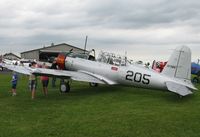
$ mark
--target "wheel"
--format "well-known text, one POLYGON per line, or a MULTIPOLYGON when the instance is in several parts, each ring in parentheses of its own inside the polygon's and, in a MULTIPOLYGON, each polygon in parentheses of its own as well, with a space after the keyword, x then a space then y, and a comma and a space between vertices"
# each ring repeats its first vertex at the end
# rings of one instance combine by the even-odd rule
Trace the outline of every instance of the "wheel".
POLYGON ((199 81, 198 77, 194 77, 192 80, 193 83, 199 83, 199 81))
POLYGON ((62 93, 66 93, 70 91, 70 87, 69 82, 61 82, 60 85, 60 92, 62 93))
POLYGON ((91 82, 88 84, 92 87, 97 87, 98 85, 98 83, 93 83, 91 82))

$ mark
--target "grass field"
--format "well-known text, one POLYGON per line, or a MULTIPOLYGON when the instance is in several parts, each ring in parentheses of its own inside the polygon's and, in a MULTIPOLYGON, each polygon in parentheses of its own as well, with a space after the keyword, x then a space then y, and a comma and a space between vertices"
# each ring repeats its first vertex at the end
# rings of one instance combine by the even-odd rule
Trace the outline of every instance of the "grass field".
MULTIPOLYGON (((58 88, 53 89, 49 87, 49 93, 47 97, 43 96, 41 89, 41 84, 39 84, 35 100, 31 100, 31 95, 28 89, 28 84, 27 77, 21 75, 17 90, 19 94, 14 97, 9 93, 11 76, 4 74, 0 74, 0 137, 70 137, 200 137, 200 95, 198 91, 192 95, 181 99, 173 93, 135 88, 117 86, 113 87, 102 85, 97 88, 90 88, 87 83, 72 82, 71 93, 60 95, 58 88)), ((196 85, 199 89, 200 86, 196 85)))

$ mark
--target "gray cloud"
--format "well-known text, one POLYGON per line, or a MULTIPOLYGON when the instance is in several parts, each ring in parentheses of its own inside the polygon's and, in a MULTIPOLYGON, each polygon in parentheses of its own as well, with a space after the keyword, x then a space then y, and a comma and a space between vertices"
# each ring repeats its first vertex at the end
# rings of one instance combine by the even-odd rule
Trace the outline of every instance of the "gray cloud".
POLYGON ((27 1, 23 0, 18 0, 14 1, 10 0, 0 0, 0 46, 2 49, 0 53, 10 52, 11 48, 13 52, 21 52, 25 50, 51 44, 52 42, 59 43, 65 42, 83 48, 85 35, 89 35, 88 48, 95 48, 98 50, 104 49, 110 51, 114 51, 124 53, 125 50, 130 51, 130 56, 140 58, 142 54, 143 59, 154 58, 167 58, 168 56, 163 53, 161 54, 155 54, 155 53, 161 53, 163 49, 168 54, 169 49, 173 49, 174 46, 183 45, 187 45, 191 47, 193 51, 193 59, 198 58, 198 53, 200 41, 199 36, 200 38, 200 2, 195 0, 186 1, 182 0, 176 0, 172 1, 164 0, 155 0, 151 1, 145 0, 103 0, 99 1, 87 0, 72 0, 49 0, 48 2, 44 0, 31 0, 27 1))
MULTIPOLYGON (((101 23, 110 27, 119 27, 131 29, 150 27, 154 26, 157 27, 163 24, 173 24, 177 22, 187 21, 199 16, 199 10, 200 2, 196 1, 192 1, 188 2, 180 1, 179 0, 173 1, 160 0, 154 1, 149 2, 145 0, 139 1, 141 2, 136 1, 132 1, 126 0, 124 1, 117 0, 113 1, 109 1, 111 2, 103 1, 102 1, 94 6, 89 7, 88 14, 92 15, 94 18, 98 17, 96 21, 101 23)), ((95 1, 94 3, 93 1, 91 5, 95 5, 95 1)))

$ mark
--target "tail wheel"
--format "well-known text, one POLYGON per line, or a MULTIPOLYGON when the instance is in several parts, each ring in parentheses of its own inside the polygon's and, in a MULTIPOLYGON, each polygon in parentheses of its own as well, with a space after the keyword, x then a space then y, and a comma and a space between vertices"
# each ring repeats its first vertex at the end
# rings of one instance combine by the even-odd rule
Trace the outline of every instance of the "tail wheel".
POLYGON ((66 93, 70 91, 70 87, 69 82, 61 82, 60 85, 60 92, 62 93, 66 93))
POLYGON ((88 84, 92 87, 97 87, 98 85, 98 83, 93 83, 91 82, 88 84))

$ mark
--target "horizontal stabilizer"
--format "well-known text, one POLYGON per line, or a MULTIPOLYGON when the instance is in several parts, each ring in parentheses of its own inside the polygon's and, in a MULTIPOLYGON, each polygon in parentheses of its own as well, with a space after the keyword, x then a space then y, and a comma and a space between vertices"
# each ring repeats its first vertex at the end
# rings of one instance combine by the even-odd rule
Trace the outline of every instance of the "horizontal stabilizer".
POLYGON ((182 96, 185 96, 193 93, 189 88, 183 85, 173 82, 166 82, 167 89, 172 92, 173 92, 182 96))

